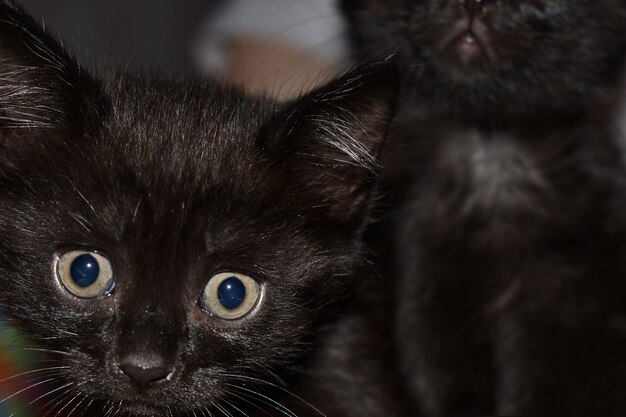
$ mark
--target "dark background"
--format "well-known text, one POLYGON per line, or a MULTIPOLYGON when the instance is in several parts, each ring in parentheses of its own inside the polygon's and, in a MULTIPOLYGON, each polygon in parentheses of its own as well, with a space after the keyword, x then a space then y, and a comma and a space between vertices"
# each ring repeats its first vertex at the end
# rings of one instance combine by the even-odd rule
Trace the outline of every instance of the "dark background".
POLYGON ((124 65, 132 69, 155 69, 172 74, 192 74, 197 71, 193 63, 192 41, 201 25, 225 0, 17 0, 65 42, 67 47, 85 64, 107 62, 115 66, 124 65))

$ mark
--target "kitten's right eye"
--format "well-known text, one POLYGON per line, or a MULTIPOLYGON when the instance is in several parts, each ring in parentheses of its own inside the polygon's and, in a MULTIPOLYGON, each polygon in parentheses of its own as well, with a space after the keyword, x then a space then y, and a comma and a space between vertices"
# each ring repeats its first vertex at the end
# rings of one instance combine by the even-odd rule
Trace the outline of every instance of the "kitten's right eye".
POLYGON ((109 294, 113 291, 115 284, 110 263, 104 256, 90 251, 70 251, 60 256, 57 261, 56 270, 57 277, 64 288, 76 297, 89 299, 103 297, 109 294))

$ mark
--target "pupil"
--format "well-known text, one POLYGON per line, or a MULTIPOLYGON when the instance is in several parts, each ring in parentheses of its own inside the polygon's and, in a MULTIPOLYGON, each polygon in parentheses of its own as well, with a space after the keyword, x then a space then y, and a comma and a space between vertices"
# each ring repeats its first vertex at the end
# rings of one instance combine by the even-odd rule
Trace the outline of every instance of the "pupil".
POLYGON ((244 301, 246 294, 245 287, 241 280, 235 277, 231 277, 224 280, 218 287, 218 301, 227 309, 232 310, 240 306, 244 301))
POLYGON ((80 287, 85 288, 94 284, 97 280, 100 272, 100 268, 95 258, 89 254, 84 254, 77 257, 72 263, 70 269, 71 279, 80 287))

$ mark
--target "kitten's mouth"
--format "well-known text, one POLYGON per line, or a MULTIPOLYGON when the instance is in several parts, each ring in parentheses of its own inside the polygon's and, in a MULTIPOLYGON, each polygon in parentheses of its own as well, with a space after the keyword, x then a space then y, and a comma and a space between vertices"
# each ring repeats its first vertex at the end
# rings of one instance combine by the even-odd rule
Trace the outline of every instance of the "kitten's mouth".
POLYGON ((464 68, 480 67, 493 65, 496 59, 495 52, 493 48, 489 30, 485 24, 479 20, 465 18, 456 22, 444 36, 438 44, 438 53, 445 59, 464 68))

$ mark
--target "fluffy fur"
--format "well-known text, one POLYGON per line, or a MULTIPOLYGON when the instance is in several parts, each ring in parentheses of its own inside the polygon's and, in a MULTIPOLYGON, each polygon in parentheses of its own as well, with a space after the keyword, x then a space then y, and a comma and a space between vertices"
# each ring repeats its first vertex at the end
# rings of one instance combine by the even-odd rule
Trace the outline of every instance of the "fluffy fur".
POLYGON ((298 396, 312 398, 312 391, 291 393, 308 379, 311 352, 322 357, 323 335, 339 331, 334 325, 337 312, 348 309, 351 298, 369 274, 360 237, 368 220, 380 148, 393 111, 397 80, 392 64, 365 66, 294 102, 281 104, 268 99, 246 97, 236 90, 224 89, 208 81, 165 80, 155 76, 93 75, 83 70, 60 46, 12 2, 2 1, 0 10, 0 297, 9 321, 27 333, 49 357, 47 368, 31 375, 54 379, 65 391, 48 412, 57 412, 71 399, 80 405, 74 415, 170 416, 227 415, 294 415, 286 407, 290 400, 306 415, 322 415, 317 409, 350 407, 327 393, 319 403, 308 405, 298 396), (110 258, 117 284, 112 295, 90 301, 74 297, 56 282, 52 268, 54 254, 76 248, 96 249, 110 258), (254 313, 236 321, 223 321, 202 310, 197 302, 209 278, 218 271, 244 272, 265 285, 264 297, 254 313), (157 359, 175 370, 170 378, 140 390, 117 367, 123 358, 157 359))
POLYGON ((396 353, 406 389, 413 393, 416 405, 428 416, 475 415, 622 415, 626 409, 623 392, 626 387, 626 336, 625 325, 626 267, 625 174, 619 141, 624 140, 613 126, 613 101, 626 56, 626 4, 615 0, 427 1, 343 0, 359 57, 370 57, 396 51, 406 60, 400 117, 393 130, 385 177, 390 185, 390 214, 375 235, 382 253, 394 258, 386 272, 397 280, 395 328, 396 353))

